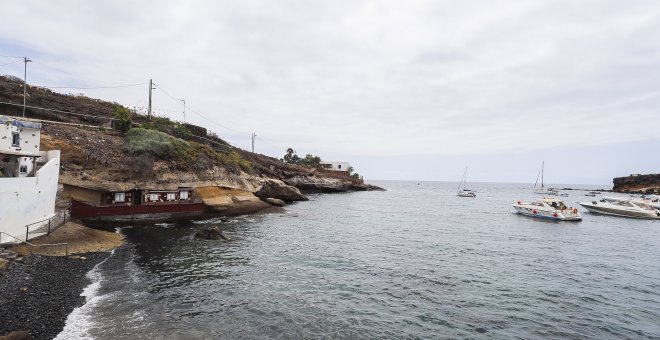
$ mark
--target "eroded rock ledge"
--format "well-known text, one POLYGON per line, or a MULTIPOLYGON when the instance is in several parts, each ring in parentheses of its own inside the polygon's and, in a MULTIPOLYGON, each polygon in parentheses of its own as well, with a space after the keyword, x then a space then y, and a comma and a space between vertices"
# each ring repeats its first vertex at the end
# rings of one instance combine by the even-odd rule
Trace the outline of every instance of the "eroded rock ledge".
POLYGON ((304 193, 329 193, 338 192, 361 191, 385 190, 379 187, 362 183, 356 183, 349 181, 336 178, 321 177, 315 176, 295 176, 284 180, 286 184, 293 186, 299 189, 304 193))
POLYGON ((618 192, 634 193, 653 194, 660 194, 660 174, 634 174, 624 177, 618 177, 613 179, 613 191, 618 192))

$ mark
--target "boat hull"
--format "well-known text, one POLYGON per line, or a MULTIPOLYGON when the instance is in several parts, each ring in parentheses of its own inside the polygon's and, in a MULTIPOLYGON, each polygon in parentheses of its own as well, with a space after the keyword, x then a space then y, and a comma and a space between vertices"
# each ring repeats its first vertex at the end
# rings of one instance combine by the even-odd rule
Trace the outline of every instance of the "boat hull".
POLYGON ((579 204, 590 212, 595 214, 599 214, 613 216, 633 218, 644 219, 660 219, 660 216, 658 216, 657 212, 653 211, 626 210, 624 209, 613 209, 609 207, 595 204, 579 203, 579 204))
POLYGON ((578 212, 569 214, 568 212, 563 212, 560 210, 546 210, 539 207, 532 207, 530 206, 513 204, 512 206, 516 211, 519 214, 530 217, 544 219, 559 221, 581 221, 581 216, 578 212))

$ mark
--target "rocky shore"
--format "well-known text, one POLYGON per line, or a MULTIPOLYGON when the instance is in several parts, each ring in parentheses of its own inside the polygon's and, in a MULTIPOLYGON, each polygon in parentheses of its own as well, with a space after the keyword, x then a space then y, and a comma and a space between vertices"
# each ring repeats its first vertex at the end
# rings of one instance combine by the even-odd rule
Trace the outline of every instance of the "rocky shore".
POLYGON ((660 194, 660 174, 634 174, 624 177, 618 177, 613 179, 613 190, 616 192, 632 193, 647 194, 660 194))
MULTIPOLYGON (((236 148, 201 126, 175 122, 163 117, 148 117, 134 113, 118 104, 85 97, 61 95, 48 90, 33 88, 30 101, 35 105, 84 112, 93 112, 95 117, 90 119, 49 111, 27 109, 27 118, 45 119, 41 133, 41 150, 61 150, 59 184, 88 190, 63 190, 59 195, 65 210, 70 198, 85 202, 89 191, 108 192, 148 188, 154 190, 172 190, 182 187, 195 189, 195 195, 204 202, 207 216, 230 216, 277 210, 289 203, 307 200, 306 193, 384 190, 364 183, 361 177, 348 171, 330 171, 317 164, 313 166, 286 163, 279 159, 236 148), (124 112, 129 119, 118 125, 124 112)), ((0 337, 10 331, 28 331, 32 339, 51 339, 61 331, 68 314, 85 300, 79 295, 89 283, 85 274, 109 255, 105 252, 123 244, 121 235, 90 229, 78 223, 68 224, 34 243, 68 243, 68 248, 40 248, 41 254, 31 254, 36 250, 23 244, 10 249, 23 257, 22 261, 12 261, 0 274, 0 337), (85 260, 64 255, 86 253, 85 260)), ((8 102, 21 100, 20 82, 12 78, 0 77, 0 98, 8 102)))
POLYGON ((28 331, 31 339, 52 339, 63 329, 67 316, 77 307, 85 303, 85 298, 80 295, 84 288, 91 283, 85 274, 110 255, 106 252, 98 252, 85 254, 82 261, 80 256, 66 257, 35 255, 29 255, 20 262, 12 262, 6 270, 0 271, 0 312, 0 336, 13 331, 28 331))

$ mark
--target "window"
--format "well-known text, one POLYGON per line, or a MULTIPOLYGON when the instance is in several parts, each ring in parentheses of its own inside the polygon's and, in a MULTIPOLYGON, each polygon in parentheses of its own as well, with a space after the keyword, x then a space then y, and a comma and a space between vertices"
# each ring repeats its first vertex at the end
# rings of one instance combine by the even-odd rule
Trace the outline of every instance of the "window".
POLYGON ((160 194, 158 193, 150 193, 149 196, 150 201, 159 201, 160 199, 160 194))
POLYGON ((22 174, 26 174, 28 170, 27 169, 27 165, 20 165, 19 170, 20 173, 22 174))
POLYGON ((114 199, 115 203, 125 202, 125 193, 115 193, 114 199))
POLYGON ((168 201, 172 201, 176 200, 176 193, 167 193, 167 199, 168 201))
POLYGON ((187 200, 189 197, 189 191, 181 191, 180 194, 180 199, 183 200, 187 200))
POLYGON ((338 169, 341 169, 342 168, 341 164, 338 164, 338 169))
POLYGON ((12 146, 15 147, 20 147, 20 133, 16 132, 12 132, 12 146))

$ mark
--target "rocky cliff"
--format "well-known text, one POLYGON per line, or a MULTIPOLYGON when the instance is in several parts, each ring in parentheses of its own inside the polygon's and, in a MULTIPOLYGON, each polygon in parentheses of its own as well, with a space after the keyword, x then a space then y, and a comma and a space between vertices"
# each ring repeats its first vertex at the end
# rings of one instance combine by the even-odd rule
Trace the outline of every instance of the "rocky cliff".
POLYGON ((656 194, 660 194, 660 174, 633 174, 626 177, 618 177, 613 179, 613 190, 617 192, 635 193, 656 194))
MULTIPOLYGON (((119 104, 78 95, 67 95, 28 85, 29 96, 26 117, 44 121, 42 132, 41 150, 61 149, 61 182, 81 187, 94 188, 159 188, 168 189, 182 186, 200 188, 198 192, 213 212, 225 214, 236 214, 265 209, 272 205, 307 200, 305 193, 316 192, 335 192, 377 190, 383 189, 364 183, 345 172, 336 172, 323 169, 284 163, 274 158, 233 147, 214 134, 209 134, 204 127, 177 123, 161 117, 151 118, 133 113, 128 128, 119 128, 113 118, 119 118, 117 111, 130 112, 119 104), (159 133, 158 137, 170 142, 172 150, 145 152, 143 145, 132 145, 128 143, 132 133, 129 127, 137 127, 144 135, 159 133)), ((22 84, 19 79, 0 76, 0 114, 20 115, 22 99, 22 84)), ((133 138, 141 143, 144 137, 133 138)), ((164 146, 161 139, 157 147, 164 146)))

